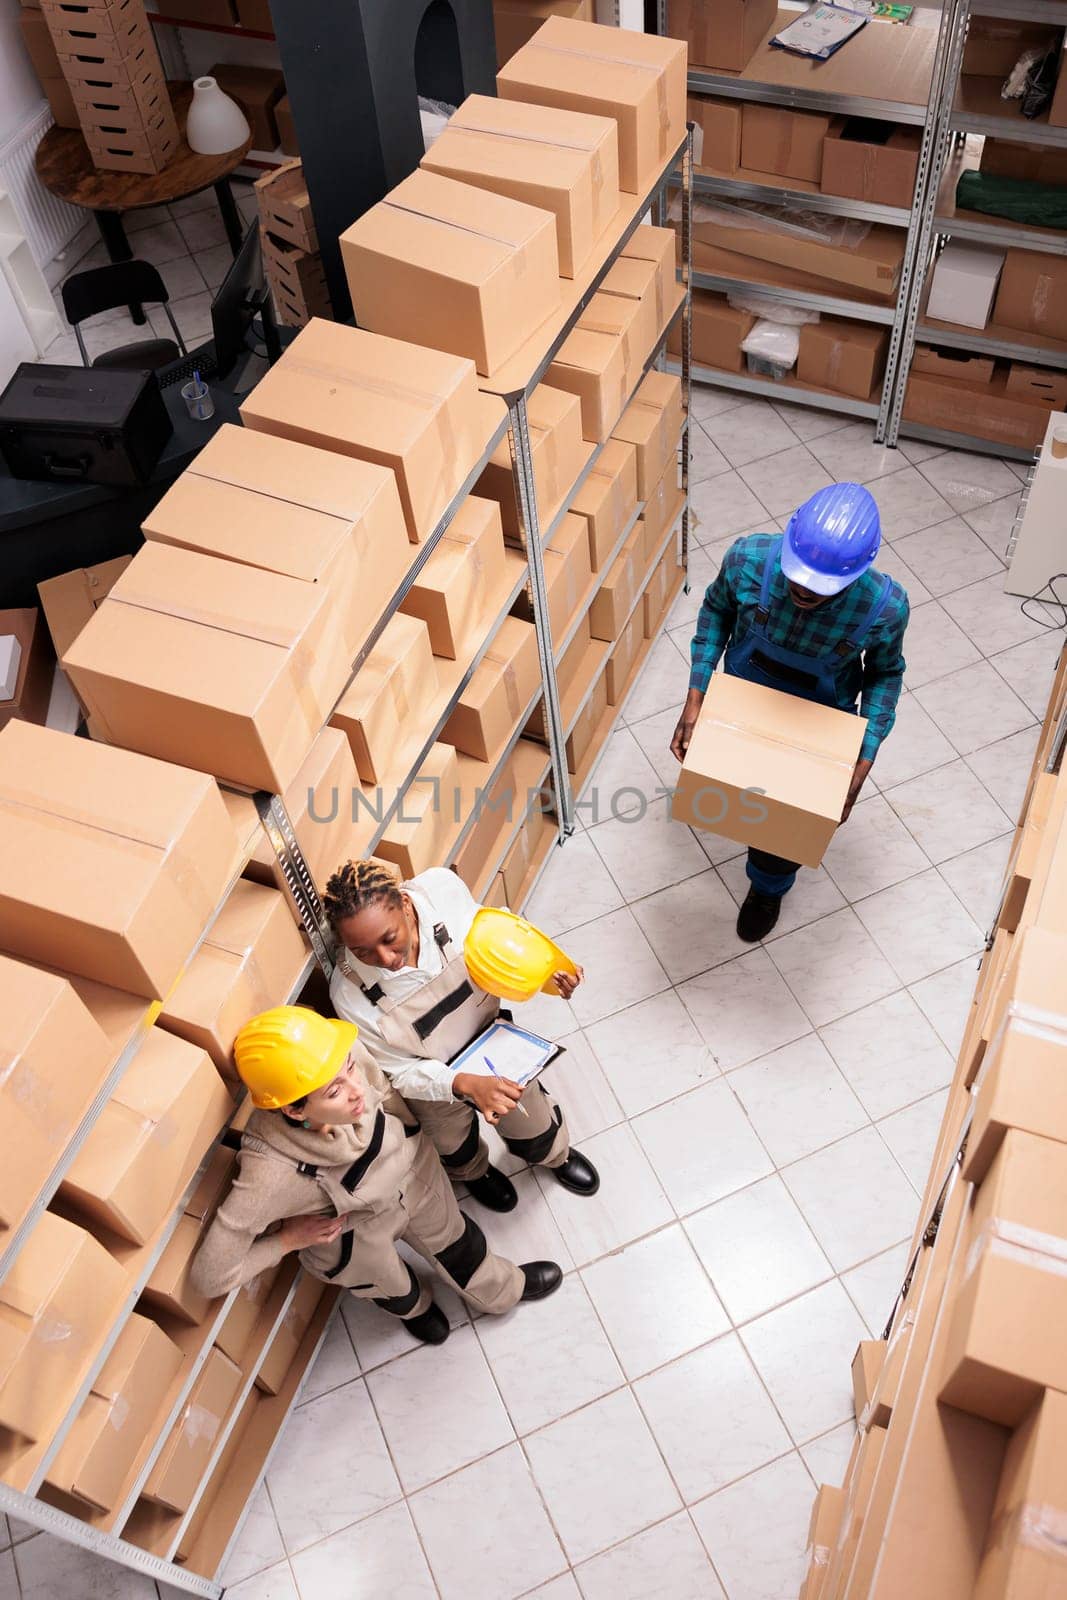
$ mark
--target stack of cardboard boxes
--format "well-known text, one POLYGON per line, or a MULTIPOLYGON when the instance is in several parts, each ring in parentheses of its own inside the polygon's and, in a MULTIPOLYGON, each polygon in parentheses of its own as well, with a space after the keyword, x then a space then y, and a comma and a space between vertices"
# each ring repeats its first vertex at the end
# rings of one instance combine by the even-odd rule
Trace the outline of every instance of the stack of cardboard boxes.
POLYGON ((897 1306, 887 1307, 888 1339, 862 1343, 852 1369, 859 1429, 843 1488, 822 1487, 813 1510, 804 1600, 836 1600, 847 1595, 892 1600, 905 1593, 917 1600, 1044 1600, 1062 1589, 1062 1528, 1067 1520, 1067 1371, 1061 1338, 1067 1249, 1067 1133, 1063 1089, 1067 1044, 1064 974, 1067 969, 1067 776, 1061 766, 1067 702, 1067 657, 1062 652, 1007 872, 993 943, 982 964, 922 1205, 908 1274, 897 1306))
MULTIPOLYGON (((54 81, 37 17, 41 18, 55 54, 57 73, 65 82, 94 165, 104 170, 159 173, 178 152, 179 134, 160 60, 143 0, 101 0, 90 6, 73 4, 66 0, 43 0, 40 13, 25 11, 22 16, 23 33, 45 87, 54 81)), ((65 98, 48 89, 50 101, 61 108, 63 125, 70 125, 65 98)))
POLYGON ((332 313, 309 196, 299 161, 291 161, 264 175, 255 185, 260 219, 260 234, 264 266, 279 321, 288 326, 303 327, 314 317, 330 317, 332 313))
POLYGON ((534 34, 549 17, 556 16, 592 23, 596 21, 594 0, 493 0, 493 14, 498 66, 502 67, 534 34))

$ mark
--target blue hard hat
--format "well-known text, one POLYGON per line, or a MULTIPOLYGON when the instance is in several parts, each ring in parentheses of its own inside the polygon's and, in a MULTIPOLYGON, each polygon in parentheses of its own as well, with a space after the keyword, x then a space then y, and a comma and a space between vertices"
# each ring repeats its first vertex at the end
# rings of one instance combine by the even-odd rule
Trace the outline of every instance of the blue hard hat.
POLYGON ((781 569, 787 579, 822 596, 835 595, 852 583, 872 566, 881 542, 880 519, 876 501, 868 489, 855 483, 837 483, 816 492, 790 518, 781 546, 781 569))

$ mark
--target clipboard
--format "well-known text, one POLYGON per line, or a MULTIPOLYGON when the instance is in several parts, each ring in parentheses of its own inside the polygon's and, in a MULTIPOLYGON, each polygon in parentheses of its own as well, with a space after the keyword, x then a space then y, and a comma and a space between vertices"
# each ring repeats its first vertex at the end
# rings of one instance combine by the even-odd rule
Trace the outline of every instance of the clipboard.
POLYGON ((565 1047, 544 1039, 510 1021, 497 1019, 449 1063, 453 1071, 491 1078, 495 1076, 509 1079, 524 1088, 538 1077, 554 1061, 564 1053, 565 1047))

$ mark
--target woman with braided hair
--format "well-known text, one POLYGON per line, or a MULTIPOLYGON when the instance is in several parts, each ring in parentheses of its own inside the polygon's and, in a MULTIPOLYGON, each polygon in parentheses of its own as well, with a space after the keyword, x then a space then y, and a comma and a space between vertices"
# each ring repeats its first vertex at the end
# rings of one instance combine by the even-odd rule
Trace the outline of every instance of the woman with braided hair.
MULTIPOLYGON (((571 1148, 563 1112, 539 1081, 523 1089, 509 1079, 454 1072, 449 1064, 498 1016, 499 1000, 474 986, 464 965, 463 944, 479 906, 459 877, 448 869, 431 869, 404 883, 389 863, 371 859, 345 863, 328 881, 323 904, 342 952, 330 986, 336 1015, 359 1026, 361 1041, 415 1113, 454 1182, 465 1182, 472 1196, 492 1210, 507 1212, 517 1205, 517 1193, 509 1178, 491 1165, 476 1113, 498 1128, 510 1152, 533 1165, 546 1166, 563 1186, 580 1195, 593 1195, 600 1179, 590 1160, 571 1148)), ((569 998, 582 978, 559 972, 554 979, 562 998, 569 998)))

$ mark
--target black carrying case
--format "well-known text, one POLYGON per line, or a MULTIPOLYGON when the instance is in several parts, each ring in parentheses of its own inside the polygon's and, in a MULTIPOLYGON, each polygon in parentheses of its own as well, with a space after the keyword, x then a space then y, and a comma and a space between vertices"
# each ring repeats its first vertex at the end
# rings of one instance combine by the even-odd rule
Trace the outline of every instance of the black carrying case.
POLYGON ((0 397, 0 450, 13 476, 69 483, 84 482, 116 486, 141 484, 148 481, 174 429, 154 372, 22 362, 0 397))

